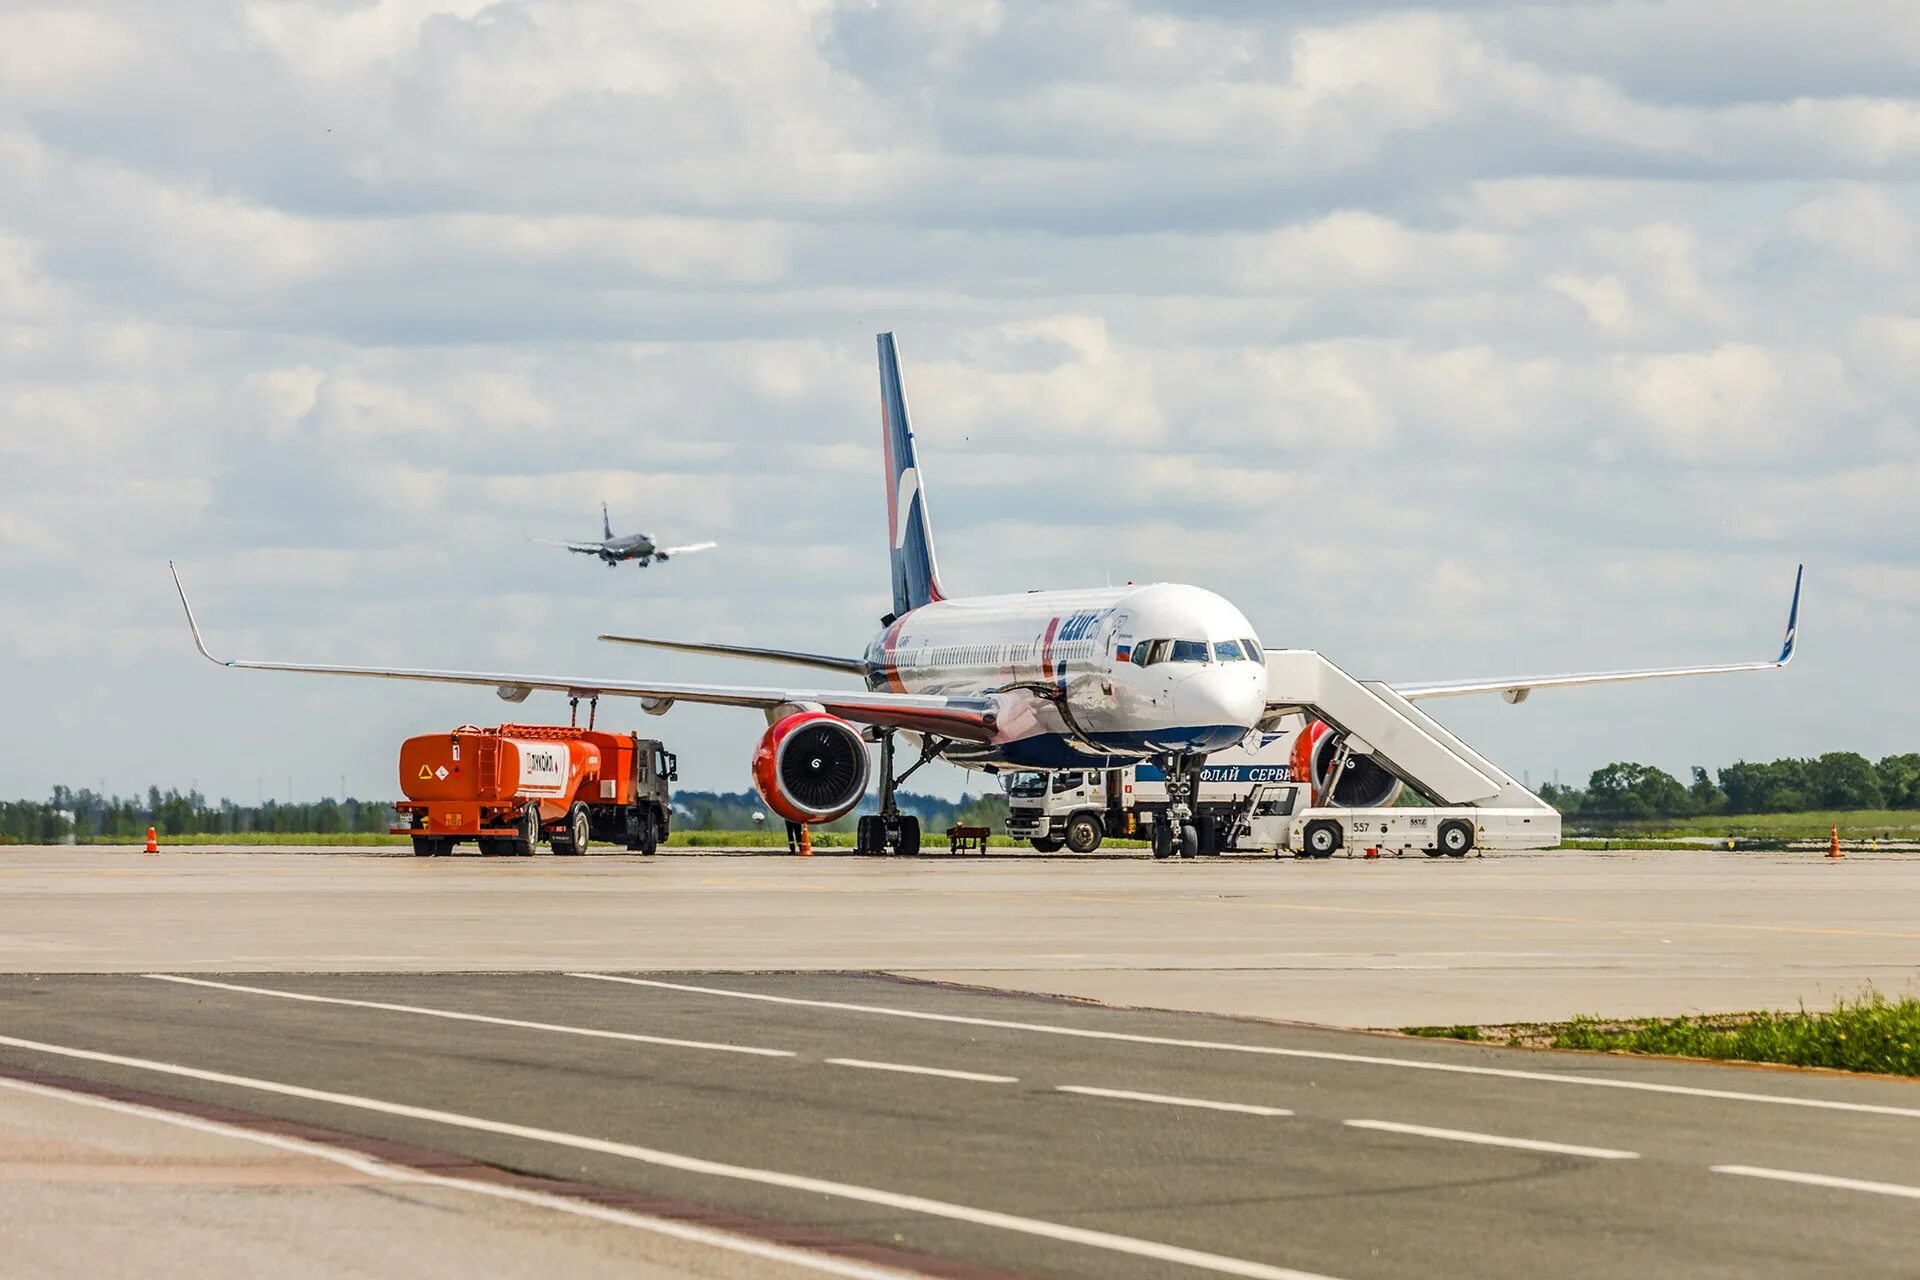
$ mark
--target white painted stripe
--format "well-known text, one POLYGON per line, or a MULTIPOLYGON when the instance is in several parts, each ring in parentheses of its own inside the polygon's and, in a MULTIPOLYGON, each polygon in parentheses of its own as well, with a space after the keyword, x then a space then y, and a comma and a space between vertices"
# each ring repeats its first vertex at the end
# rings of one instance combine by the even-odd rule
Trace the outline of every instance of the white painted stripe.
POLYGON ((242 985, 169 974, 149 973, 141 976, 158 981, 301 1002, 326 1004, 435 1017, 443 1019, 663 1046, 768 1057, 796 1057, 793 1051, 732 1044, 688 1040, 514 1019, 409 1005, 335 997, 242 985))
POLYGON ((1385 1121, 1364 1119, 1350 1119, 1343 1123, 1349 1127, 1483 1145, 1602 1159, 1622 1160, 1639 1158, 1638 1152, 1584 1146, 1385 1121))
POLYGON ((1712 1172, 1788 1182, 1834 1189, 1857 1191, 1908 1198, 1920 1199, 1920 1186, 1854 1179, 1818 1174, 1739 1165, 1712 1166, 1712 1172))
POLYGON ((1057 1086, 1057 1091, 1104 1098, 1144 1102, 1264 1116, 1292 1116, 1292 1111, 1275 1107, 1191 1098, 1172 1095, 1072 1085, 1057 1086))
POLYGON ((980 1073, 961 1070, 929 1067, 847 1058, 831 1058, 824 1060, 829 1064, 874 1070, 931 1076, 987 1083, 1018 1083, 1018 1077, 980 1073))
POLYGON ((165 1123, 194 1131, 241 1140, 331 1162, 382 1180, 458 1190, 658 1234, 851 1280, 902 1280, 922 1274, 877 1266, 734 1235, 714 1229, 509 1186, 422 1172, 357 1153, 172 1112, 33 1083, 0 1078, 0 1087, 165 1123))
POLYGON ((859 1185, 732 1164, 576 1134, 140 1058, 0 1035, 0 1045, 311 1101, 614 1156, 662 1168, 827 1196, 1226 1274, 1262 1280, 1329 1280, 1313 1273, 1100 1231, 859 1185))
POLYGON ((1920 1119, 1920 1108, 1744 1092, 1550 1072, 1475 1066, 1448 1062, 1147 1035, 1041 1023, 994 1019, 774 995, 609 974, 574 972, 571 977, 782 1004, 1109 1041, 1325 1061, 1334 1061, 1445 1073, 1613 1089, 1920 1119))

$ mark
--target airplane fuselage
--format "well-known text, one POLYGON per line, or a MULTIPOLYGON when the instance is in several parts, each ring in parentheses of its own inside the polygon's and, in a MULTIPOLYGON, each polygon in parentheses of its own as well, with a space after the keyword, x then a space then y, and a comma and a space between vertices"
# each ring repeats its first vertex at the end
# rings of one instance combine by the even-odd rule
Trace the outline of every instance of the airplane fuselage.
POLYGON ((1157 585, 933 601, 898 618, 874 639, 865 653, 869 689, 919 694, 992 697, 997 706, 995 740, 986 744, 954 743, 945 756, 958 764, 1048 768, 1117 766, 1153 756, 1218 751, 1239 742, 1265 715, 1266 670, 1254 629, 1240 611, 1215 593, 1189 586, 1157 585))

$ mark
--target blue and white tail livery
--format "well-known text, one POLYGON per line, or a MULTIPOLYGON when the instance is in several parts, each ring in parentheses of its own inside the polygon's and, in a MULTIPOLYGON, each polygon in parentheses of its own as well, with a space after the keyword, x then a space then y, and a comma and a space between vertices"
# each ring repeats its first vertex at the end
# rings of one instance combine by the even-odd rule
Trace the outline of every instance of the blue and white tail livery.
POLYGON ((921 477, 892 333, 880 333, 877 338, 886 475, 894 616, 902 616, 917 608, 946 598, 941 588, 923 483, 921 477))

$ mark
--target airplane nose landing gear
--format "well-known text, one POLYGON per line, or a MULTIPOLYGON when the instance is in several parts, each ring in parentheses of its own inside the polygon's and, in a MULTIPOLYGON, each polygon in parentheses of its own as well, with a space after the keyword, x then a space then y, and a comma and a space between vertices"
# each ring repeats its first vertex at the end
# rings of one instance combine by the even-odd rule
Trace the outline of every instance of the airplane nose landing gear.
POLYGON ((1200 773, 1205 761, 1204 755, 1180 754, 1159 757, 1156 761, 1165 777, 1168 797, 1165 821, 1152 824, 1152 854, 1157 858, 1176 856, 1191 858, 1201 854, 1201 833, 1195 821, 1194 805, 1197 801, 1200 773))

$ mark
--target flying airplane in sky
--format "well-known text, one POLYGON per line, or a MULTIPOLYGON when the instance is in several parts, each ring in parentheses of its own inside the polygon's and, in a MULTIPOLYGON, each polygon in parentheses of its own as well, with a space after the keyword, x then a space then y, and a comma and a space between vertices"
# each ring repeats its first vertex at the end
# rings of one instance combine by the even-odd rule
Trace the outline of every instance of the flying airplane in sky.
MULTIPOLYGON (((751 757, 755 785, 771 809, 794 822, 828 822, 852 810, 865 795, 871 769, 869 742, 879 743, 881 813, 862 819, 857 842, 864 851, 918 850, 918 821, 896 810, 895 787, 936 757, 976 768, 1065 769, 1155 762, 1168 780, 1171 822, 1154 824, 1157 853, 1197 851, 1199 836, 1189 809, 1206 755, 1313 709, 1296 687, 1270 688, 1269 665, 1310 651, 1266 650, 1248 618, 1225 598, 1196 586, 1168 584, 951 598, 941 584, 924 487, 891 333, 877 338, 893 605, 863 653, 849 655, 611 635, 603 640, 808 668, 842 677, 858 687, 810 687, 789 682, 738 685, 218 659, 208 651, 183 590, 181 600, 200 653, 228 667, 493 687, 504 700, 521 702, 535 690, 561 692, 571 699, 629 696, 656 715, 681 702, 739 706, 763 711, 768 724, 751 757), (902 772, 895 769, 895 735, 905 735, 918 760, 902 772)), ((1371 687, 1393 703, 1494 692, 1516 703, 1537 689, 1785 667, 1794 652, 1800 584, 1797 576, 1785 643, 1775 659, 1760 662, 1371 687)))
POLYGON ((665 562, 673 557, 712 548, 718 544, 714 540, 673 547, 658 547, 651 534, 641 533, 616 536, 612 531, 607 505, 603 503, 603 541, 558 541, 528 537, 530 541, 543 545, 564 547, 572 552, 595 555, 611 568, 623 561, 633 561, 645 568, 654 560, 665 562))

